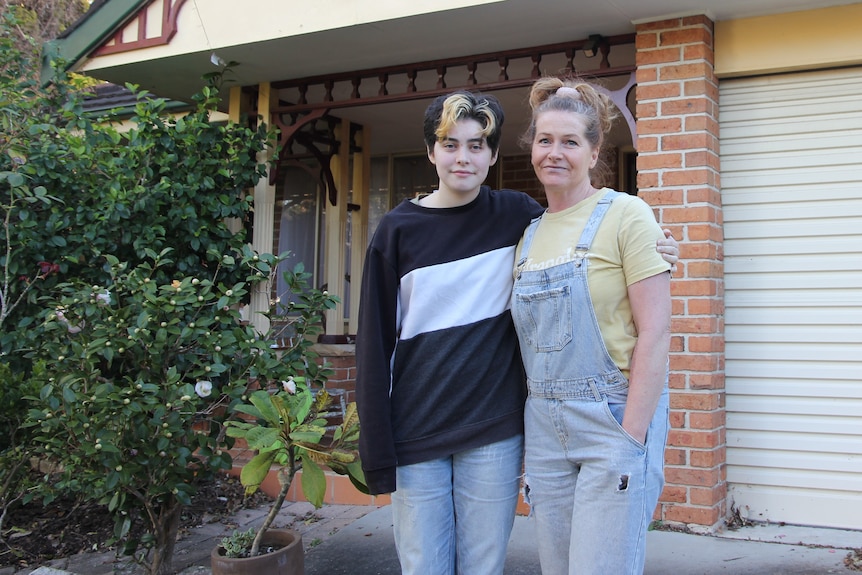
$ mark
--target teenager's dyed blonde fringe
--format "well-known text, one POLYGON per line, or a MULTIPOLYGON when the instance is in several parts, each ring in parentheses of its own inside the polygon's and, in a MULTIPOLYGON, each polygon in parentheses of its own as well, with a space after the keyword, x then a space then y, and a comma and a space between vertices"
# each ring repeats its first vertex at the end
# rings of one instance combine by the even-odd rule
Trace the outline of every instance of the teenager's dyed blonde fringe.
POLYGON ((486 138, 497 129, 495 116, 488 104, 487 100, 479 100, 475 107, 466 95, 457 93, 448 97, 444 102, 439 125, 435 132, 437 139, 442 140, 447 134, 451 132, 455 124, 461 119, 478 115, 484 117, 483 128, 481 132, 482 136, 486 138))

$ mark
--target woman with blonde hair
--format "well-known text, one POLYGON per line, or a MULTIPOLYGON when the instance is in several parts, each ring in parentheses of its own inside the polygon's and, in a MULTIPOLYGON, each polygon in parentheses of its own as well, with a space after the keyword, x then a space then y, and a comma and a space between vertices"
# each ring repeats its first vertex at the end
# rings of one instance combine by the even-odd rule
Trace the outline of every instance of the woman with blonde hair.
POLYGON ((528 395, 525 411, 525 484, 537 527, 542 574, 637 574, 643 572, 646 531, 663 485, 663 453, 668 427, 667 381, 671 307, 669 265, 655 250, 656 240, 664 237, 650 207, 637 197, 592 185, 591 174, 598 165, 601 148, 616 111, 608 97, 586 82, 544 78, 534 84, 530 97, 533 118, 523 140, 530 143, 532 165, 547 194, 548 210, 530 224, 517 248, 511 307, 527 377, 528 395))

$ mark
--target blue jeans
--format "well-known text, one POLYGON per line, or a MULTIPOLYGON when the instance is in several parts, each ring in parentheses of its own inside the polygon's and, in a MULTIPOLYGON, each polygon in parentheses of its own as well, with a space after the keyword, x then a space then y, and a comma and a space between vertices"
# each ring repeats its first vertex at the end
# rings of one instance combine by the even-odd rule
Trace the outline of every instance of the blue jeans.
POLYGON ((663 457, 668 425, 668 393, 664 391, 647 432, 646 446, 640 443, 625 432, 620 424, 625 406, 624 399, 605 396, 601 401, 529 397, 526 406, 526 478, 527 498, 536 521, 538 548, 543 575, 638 575, 643 572, 645 557, 645 534, 663 487, 663 457))
POLYGON ((391 496, 396 547, 404 575, 502 575, 504 566, 507 546, 513 523, 519 494, 523 455, 523 436, 519 435, 496 443, 457 453, 450 457, 409 465, 397 467, 397 489, 391 496))

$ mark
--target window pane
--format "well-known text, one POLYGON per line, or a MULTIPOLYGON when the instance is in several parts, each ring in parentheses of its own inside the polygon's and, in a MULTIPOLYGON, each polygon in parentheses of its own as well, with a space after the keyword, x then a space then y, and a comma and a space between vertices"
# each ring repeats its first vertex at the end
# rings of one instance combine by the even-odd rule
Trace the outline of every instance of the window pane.
POLYGON ((368 231, 367 238, 369 242, 382 216, 390 209, 389 190, 389 156, 371 158, 370 188, 368 198, 368 231))
POLYGON ((425 154, 417 155, 389 157, 388 156, 372 158, 371 163, 371 180, 369 198, 368 241, 372 237, 382 216, 405 199, 411 198, 434 191, 439 181, 434 165, 430 162, 425 154), (392 169, 392 180, 390 186, 390 160, 392 169))
POLYGON ((392 208, 404 199, 416 197, 417 195, 430 193, 436 190, 439 180, 435 167, 425 154, 417 156, 402 156, 393 158, 393 198, 392 208))
POLYGON ((318 277, 316 263, 317 245, 320 234, 321 217, 319 199, 318 180, 310 171, 294 166, 282 167, 283 176, 281 189, 277 190, 281 200, 278 205, 281 209, 279 227, 278 253, 290 251, 290 257, 280 264, 277 276, 277 295, 280 301, 277 311, 278 315, 286 313, 286 306, 290 300, 286 283, 282 276, 283 271, 293 268, 297 263, 302 262, 306 271, 312 273, 314 280, 310 283, 316 286, 318 277))

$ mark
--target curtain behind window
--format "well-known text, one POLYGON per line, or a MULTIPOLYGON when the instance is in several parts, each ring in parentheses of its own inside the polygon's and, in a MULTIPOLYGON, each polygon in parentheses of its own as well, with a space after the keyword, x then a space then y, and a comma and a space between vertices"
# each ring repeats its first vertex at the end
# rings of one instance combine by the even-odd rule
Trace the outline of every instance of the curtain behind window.
POLYGON ((323 236, 322 229, 323 223, 320 202, 319 179, 310 171, 298 166, 287 166, 282 168, 283 172, 282 187, 279 191, 281 209, 279 230, 278 253, 290 251, 290 257, 279 265, 276 293, 280 300, 276 310, 279 315, 287 313, 287 305, 291 298, 287 291, 287 286, 282 276, 283 271, 293 268, 297 263, 302 262, 306 271, 313 274, 311 285, 316 286, 319 279, 318 254, 323 253, 322 246, 317 246, 323 236))

